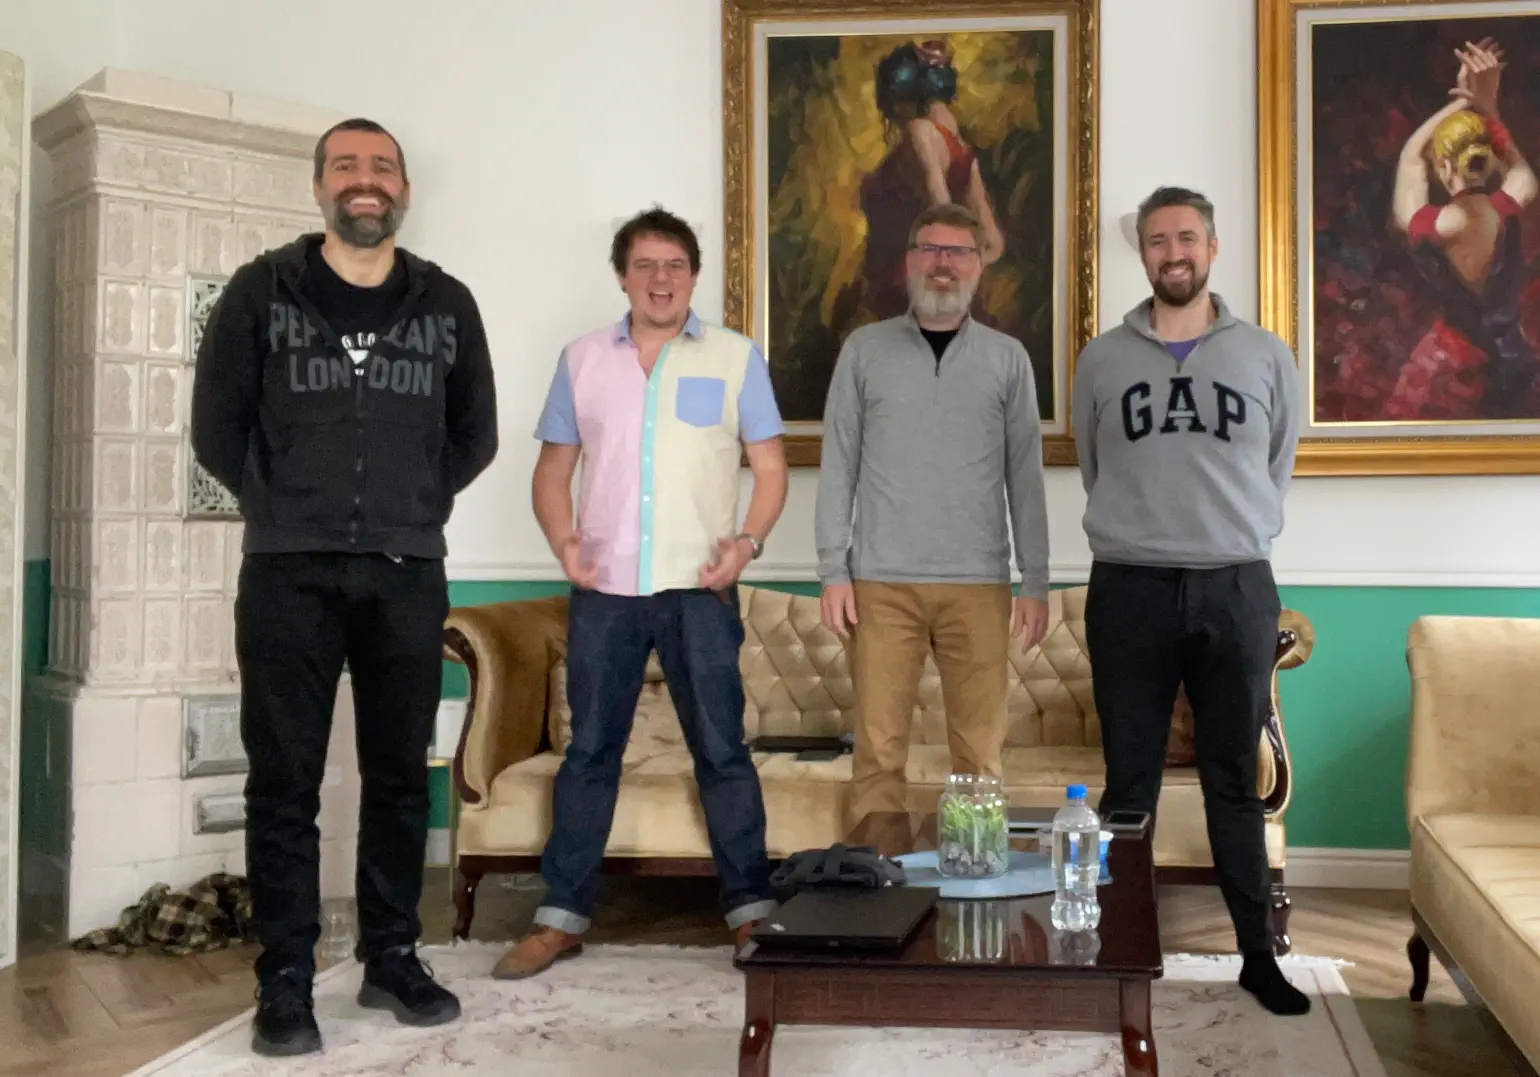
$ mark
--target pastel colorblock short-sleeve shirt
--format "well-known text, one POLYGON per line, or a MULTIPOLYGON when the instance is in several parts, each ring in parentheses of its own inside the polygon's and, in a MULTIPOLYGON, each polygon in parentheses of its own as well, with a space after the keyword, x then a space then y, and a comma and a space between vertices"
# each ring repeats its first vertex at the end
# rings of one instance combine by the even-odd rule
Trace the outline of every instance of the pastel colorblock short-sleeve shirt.
POLYGON ((692 311, 681 334, 664 346, 650 376, 643 373, 628 318, 574 340, 562 352, 534 435, 541 441, 582 446, 576 525, 583 531, 583 558, 598 567, 597 591, 621 595, 647 595, 666 590, 698 587, 698 571, 713 557, 717 541, 737 533, 741 444, 774 438, 785 432, 764 358, 755 343, 737 332, 702 322, 692 311))

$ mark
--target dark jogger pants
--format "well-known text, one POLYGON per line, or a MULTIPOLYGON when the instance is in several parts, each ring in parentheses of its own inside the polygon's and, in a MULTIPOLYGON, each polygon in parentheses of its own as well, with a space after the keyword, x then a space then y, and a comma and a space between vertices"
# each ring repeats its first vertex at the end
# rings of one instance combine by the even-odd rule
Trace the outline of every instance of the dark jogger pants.
POLYGON ((313 949, 319 937, 319 833, 316 823, 336 692, 345 659, 351 672, 361 790, 356 887, 359 922, 358 958, 366 960, 388 947, 416 943, 428 814, 428 753, 441 691, 443 625, 449 609, 443 561, 375 555, 285 554, 245 556, 235 606, 237 652, 242 681, 241 733, 248 758, 246 850, 257 932, 263 951, 256 964, 259 980, 289 966, 313 971, 313 949))
POLYGON ((1194 714, 1195 752, 1215 867, 1242 953, 1271 950, 1270 879, 1265 845, 1263 806, 1257 792, 1257 751, 1266 713, 1276 650, 1280 601, 1268 562, 1255 562, 1208 570, 1169 569, 1094 563, 1087 593, 1086 634, 1107 773, 1106 789, 1098 810, 1132 809, 1154 814, 1160 791, 1171 718, 1179 685, 1184 685, 1194 714))

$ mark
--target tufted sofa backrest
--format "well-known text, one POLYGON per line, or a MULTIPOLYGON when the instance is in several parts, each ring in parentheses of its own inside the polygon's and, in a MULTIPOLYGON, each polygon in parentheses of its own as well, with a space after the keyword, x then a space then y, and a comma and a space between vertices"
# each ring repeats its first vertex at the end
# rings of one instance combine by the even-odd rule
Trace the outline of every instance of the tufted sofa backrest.
MULTIPOLYGON (((745 735, 784 734, 836 735, 852 729, 855 698, 844 641, 821 624, 818 598, 743 584, 739 589, 746 640, 739 656, 746 694, 745 735)), ((1009 651, 1007 744, 1013 746, 1099 746, 1100 738, 1084 632, 1085 587, 1051 591, 1048 629, 1043 642, 1024 654, 1014 644, 1009 651)), ((652 656, 632 735, 633 743, 644 739, 657 747, 683 742, 657 659, 652 656)), ((928 655, 921 676, 912 737, 913 744, 946 745, 946 724, 939 675, 934 659, 928 655)), ((559 750, 565 746, 571 716, 565 693, 566 663, 559 659, 552 665, 550 718, 553 743, 559 750)), ((1167 761, 1176 765, 1190 761, 1191 716, 1184 697, 1178 699, 1167 761)))

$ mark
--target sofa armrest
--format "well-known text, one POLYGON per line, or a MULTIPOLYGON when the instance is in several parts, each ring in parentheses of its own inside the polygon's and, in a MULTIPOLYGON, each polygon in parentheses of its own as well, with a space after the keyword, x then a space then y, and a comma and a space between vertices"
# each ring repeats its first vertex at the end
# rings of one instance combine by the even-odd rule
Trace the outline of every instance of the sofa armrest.
POLYGON ((1277 677, 1280 672, 1300 667, 1310 658, 1314 644, 1313 624, 1303 613, 1285 607, 1280 616, 1276 655, 1271 687, 1269 712, 1264 720, 1263 741, 1271 757, 1273 776, 1272 787, 1263 800, 1265 817, 1275 818, 1283 815, 1292 797, 1292 776, 1290 755, 1282 718, 1281 705, 1277 688, 1277 677))
POLYGON ((466 665, 470 687, 466 716, 455 755, 453 776, 462 801, 470 805, 481 804, 487 797, 491 783, 502 770, 539 752, 547 726, 550 669, 564 651, 568 599, 563 596, 451 608, 444 630, 445 658, 466 665))
POLYGON ((1422 616, 1413 623, 1408 632, 1407 659, 1411 685, 1411 715, 1406 784, 1408 819, 1448 812, 1540 814, 1540 711, 1537 707, 1537 660, 1540 656, 1540 619, 1494 617, 1422 616))

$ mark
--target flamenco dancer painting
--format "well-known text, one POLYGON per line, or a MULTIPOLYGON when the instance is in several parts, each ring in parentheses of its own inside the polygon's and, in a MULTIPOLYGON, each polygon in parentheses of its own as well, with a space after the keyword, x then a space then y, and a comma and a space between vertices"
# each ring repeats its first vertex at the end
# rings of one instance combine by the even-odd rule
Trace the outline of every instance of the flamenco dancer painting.
MULTIPOLYGON (((851 297, 865 304, 873 317, 883 319, 906 313, 910 303, 905 261, 910 225, 930 205, 949 203, 965 204, 978 215, 985 234, 981 254, 986 267, 999 260, 1005 244, 973 150, 949 104, 956 99, 958 75, 949 46, 943 39, 899 45, 877 65, 874 88, 877 108, 896 135, 891 150, 861 184, 860 205, 867 224, 864 264, 864 295, 851 297)), ((987 315, 975 301, 974 316, 987 315)))
MULTIPOLYGON (((1316 47, 1315 175, 1312 194, 1315 231, 1314 419, 1316 423, 1466 423, 1540 419, 1540 282, 1535 269, 1537 223, 1529 216, 1540 186, 1523 150, 1540 136, 1540 104, 1526 79, 1512 80, 1520 92, 1503 89, 1513 56, 1495 34, 1471 34, 1477 19, 1321 27, 1316 47), (1434 89, 1443 100, 1432 108, 1434 89)), ((1515 38, 1525 70, 1540 59, 1540 19, 1481 20, 1515 38)))
POLYGON ((1032 356, 1042 417, 1051 420, 1055 404, 1056 298, 1055 199, 1055 81, 1054 31, 1033 29, 949 33, 805 35, 772 38, 767 45, 767 327, 771 375, 781 412, 789 422, 819 421, 839 348, 850 332, 862 325, 903 314, 911 301, 905 261, 911 223, 928 206, 948 202, 966 205, 981 219, 985 272, 973 299, 972 316, 1021 340, 1032 356))
POLYGON ((1528 274, 1521 245, 1523 211, 1536 197, 1536 177, 1500 120, 1498 102, 1502 52, 1491 39, 1460 51, 1461 67, 1451 103, 1423 123, 1406 143, 1397 172, 1394 198, 1396 225, 1407 233, 1417 265, 1444 297, 1444 312, 1413 352, 1386 407, 1390 418, 1414 418, 1427 403, 1460 417, 1523 417, 1531 412, 1536 353, 1524 336, 1519 313, 1528 274), (1428 201, 1428 189, 1435 178, 1449 200, 1439 204, 1428 201))

